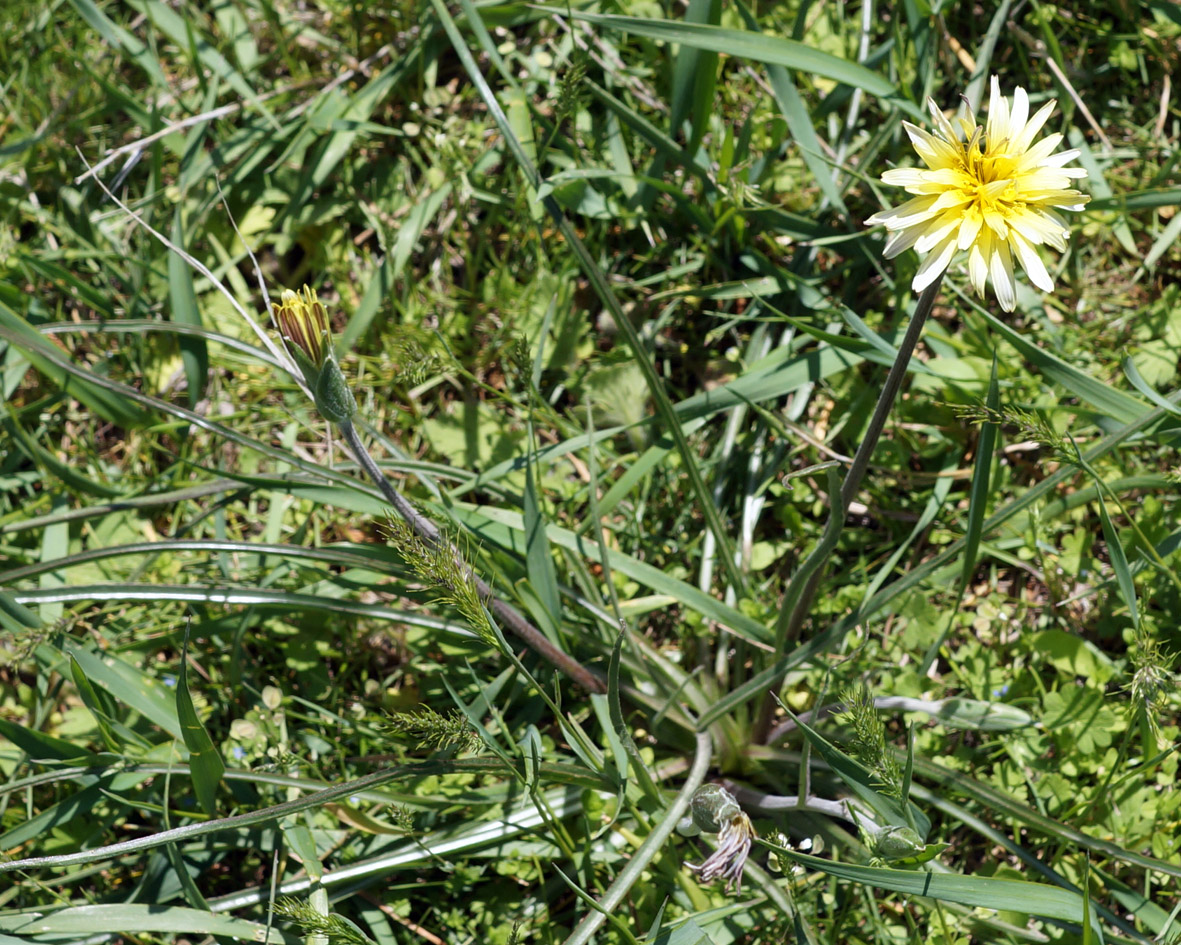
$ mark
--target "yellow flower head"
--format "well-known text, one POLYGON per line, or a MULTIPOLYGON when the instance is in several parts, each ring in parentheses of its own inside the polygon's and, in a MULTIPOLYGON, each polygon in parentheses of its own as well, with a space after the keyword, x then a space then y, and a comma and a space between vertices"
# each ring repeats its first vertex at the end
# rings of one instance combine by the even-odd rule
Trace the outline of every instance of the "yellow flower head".
POLYGON ((299 294, 286 288, 282 293, 280 302, 272 304, 273 317, 289 350, 302 352, 314 369, 319 369, 325 358, 324 337, 328 331, 327 315, 314 290, 305 285, 299 294))
POLYGON ((1030 118, 1027 92, 1018 86, 1011 105, 1000 93, 998 78, 993 76, 987 123, 982 129, 971 120, 960 119, 962 138, 931 98, 927 102, 935 123, 934 135, 906 122, 902 123, 926 168, 892 169, 882 175, 883 184, 901 186, 915 197, 899 206, 873 215, 866 224, 882 224, 891 232, 883 253, 890 259, 911 247, 926 254, 911 286, 916 292, 925 289, 945 271, 957 250, 968 250, 968 275, 978 295, 983 296, 986 279, 990 279, 1003 311, 1012 312, 1016 305, 1013 257, 1017 258, 1032 284, 1046 292, 1053 291, 1053 282, 1035 247, 1044 243, 1064 252, 1069 229, 1057 210, 1080 210, 1090 198, 1070 188, 1072 179, 1086 178, 1085 169, 1065 166, 1081 153, 1076 149, 1053 153, 1064 135, 1055 133, 1034 144, 1034 140, 1056 105, 1051 99, 1030 118))

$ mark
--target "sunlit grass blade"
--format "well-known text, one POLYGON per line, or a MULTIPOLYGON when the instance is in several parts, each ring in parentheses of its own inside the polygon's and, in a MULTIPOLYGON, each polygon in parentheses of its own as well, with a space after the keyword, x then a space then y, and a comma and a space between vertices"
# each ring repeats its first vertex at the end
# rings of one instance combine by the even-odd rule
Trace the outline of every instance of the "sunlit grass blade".
MULTIPOLYGON (((716 52, 702 51, 686 44, 678 50, 673 69, 670 103, 669 132, 674 136, 681 134, 681 125, 688 119, 691 123, 685 144, 690 152, 696 151, 709 128, 716 85, 718 56, 716 52)), ((690 0, 684 16, 684 22, 716 27, 720 25, 722 6, 721 0, 690 0)))
MULTIPOLYGON (((211 587, 202 585, 134 584, 124 582, 107 585, 77 585, 49 591, 37 590, 17 592, 12 595, 19 601, 36 603, 47 600, 66 602, 101 601, 166 601, 215 605, 242 605, 258 607, 270 607, 279 612, 288 614, 305 610, 363 617, 430 629, 448 637, 451 645, 478 645, 478 639, 464 622, 380 605, 345 599, 332 599, 319 595, 259 589, 251 587, 211 587)), ((75 655, 86 651, 74 648, 75 655)), ((173 734, 181 738, 178 727, 173 734)))
MULTIPOLYGON (((761 33, 718 27, 690 22, 572 11, 574 17, 600 26, 650 38, 780 66, 815 75, 823 76, 886 99, 896 96, 895 88, 878 74, 858 64, 829 54, 799 42, 761 33)), ((546 8, 553 13, 566 13, 558 8, 546 8)))
MULTIPOLYGON (((787 67, 781 64, 768 64, 767 69, 768 78, 780 109, 803 158, 820 192, 830 204, 843 214, 847 215, 848 211, 833 178, 832 169, 824 156, 827 152, 822 146, 813 121, 787 67)), ((758 31, 757 22, 745 3, 739 3, 737 7, 749 30, 758 31)))
POLYGON ((917 776, 931 780, 942 788, 959 792, 992 810, 995 816, 1003 816, 1038 831, 1060 843, 1068 843, 1088 851, 1110 857, 1118 861, 1158 871, 1172 877, 1181 878, 1181 866, 1121 848, 1117 845, 1089 835, 1044 815, 1000 790, 977 779, 920 756, 915 758, 915 768, 917 776))
POLYGON ((1166 399, 1148 384, 1140 374, 1133 359, 1129 357, 1123 361, 1123 367, 1125 374, 1136 389, 1157 407, 1175 415, 1181 416, 1181 407, 1166 399))
POLYGON ((525 560, 531 586, 543 612, 539 617, 544 618, 540 624, 543 630, 548 630, 552 640, 557 643, 557 627, 561 612, 557 577, 547 533, 547 521, 539 499, 534 463, 527 459, 525 488, 522 507, 525 530, 525 560))
POLYGON ((452 193, 452 185, 448 183, 429 192, 426 197, 415 202, 406 218, 399 227, 393 249, 376 268, 360 302, 337 341, 337 348, 342 354, 352 350, 357 340, 365 335, 384 305, 388 305, 395 281, 400 277, 426 227, 434 220, 452 193))
MULTIPOLYGON (((737 636, 759 643, 766 643, 770 635, 764 625, 694 587, 644 562, 618 552, 612 552, 611 568, 647 586, 656 592, 673 596, 687 606, 721 623, 737 636)), ((524 522, 520 513, 504 509, 456 505, 453 510, 456 520, 467 525, 487 540, 519 554, 524 553, 524 522)), ((549 541, 553 544, 579 554, 591 561, 598 562, 598 550, 593 544, 565 529, 551 526, 547 530, 549 541)))
POLYGON ((101 738, 108 751, 121 752, 125 747, 125 740, 134 744, 136 740, 127 729, 109 715, 97 692, 75 659, 70 656, 69 661, 71 678, 83 704, 89 712, 97 727, 101 738))
POLYGON ((31 916, 26 914, 0 915, 0 931, 19 936, 89 936, 99 934, 124 935, 159 933, 163 935, 190 936, 222 936, 228 939, 270 943, 274 945, 295 945, 297 939, 285 935, 275 927, 267 937, 265 924, 227 915, 219 915, 187 907, 149 903, 126 902, 76 905, 31 916))
MULTIPOLYGON (((860 619, 878 612, 903 593, 928 579, 933 573, 954 563, 963 549, 965 539, 959 539, 881 590, 859 612, 860 619)), ((1035 503, 1042 500, 1077 472, 1073 467, 1063 467, 1043 479, 993 513, 982 525, 982 534, 988 535, 1035 503)), ((1168 414, 1159 406, 1106 436, 1083 454, 1084 461, 1089 462, 1109 454, 1133 435, 1151 426, 1168 414)), ((840 621, 833 627, 833 633, 845 633, 852 622, 840 621)))
MULTIPOLYGON (((149 23, 183 49, 187 49, 211 74, 226 82, 240 97, 254 108, 274 127, 278 128, 279 124, 244 76, 227 60, 215 46, 194 36, 193 23, 183 17, 172 8, 156 0, 130 0, 132 6, 138 9, 147 19, 149 23)), ((168 87, 168 81, 161 81, 161 86, 168 87)))
POLYGON ((788 858, 807 867, 841 879, 915 896, 944 900, 987 909, 1001 909, 1068 921, 1080 924, 1088 919, 1082 895, 1061 888, 1024 881, 944 873, 888 869, 839 863, 765 844, 788 858))
POLYGON ((1043 350, 984 308, 975 305, 975 314, 987 324, 990 330, 1003 338, 1047 378, 1059 384, 1073 395, 1121 423, 1131 423, 1144 414, 1147 405, 1135 398, 1087 374, 1048 351, 1043 350))

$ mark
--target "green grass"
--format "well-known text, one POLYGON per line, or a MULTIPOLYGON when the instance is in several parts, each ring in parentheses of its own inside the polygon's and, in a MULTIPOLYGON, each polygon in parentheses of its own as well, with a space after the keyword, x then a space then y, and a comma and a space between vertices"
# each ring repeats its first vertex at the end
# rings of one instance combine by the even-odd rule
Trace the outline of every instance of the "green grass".
POLYGON ((12 3, 0 25, 0 857, 0 941, 609 942, 1175 942, 1181 868, 1177 669, 1181 640, 1177 485, 1181 330, 1180 117, 1170 83, 1181 67, 1181 17, 1172 3, 887 5, 690 3, 536 7, 514 4, 182 3, 12 3), (988 75, 1060 104, 1046 131, 1063 131, 1090 174, 1068 252, 1050 261, 1056 292, 1020 291, 1013 316, 970 294, 962 265, 951 267, 860 490, 821 545, 831 507, 914 309, 915 252, 887 262, 865 219, 899 196, 877 178, 915 160, 900 122, 924 121, 923 100, 985 102, 988 75), (386 479, 370 476, 289 370, 263 298, 309 284, 327 305, 343 376, 358 399, 357 433, 386 479), (725 782, 759 831, 740 893, 693 873, 715 844, 673 830, 701 781, 725 782), (789 613, 810 555, 820 566, 818 592, 795 627, 789 613))

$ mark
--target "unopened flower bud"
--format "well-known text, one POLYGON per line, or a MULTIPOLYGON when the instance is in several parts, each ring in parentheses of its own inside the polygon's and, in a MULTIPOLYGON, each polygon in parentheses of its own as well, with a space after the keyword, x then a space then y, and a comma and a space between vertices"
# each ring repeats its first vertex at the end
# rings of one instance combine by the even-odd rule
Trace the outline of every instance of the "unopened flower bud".
MULTIPOLYGON (((272 304, 273 317, 288 350, 304 369, 305 358, 314 373, 318 373, 326 357, 328 326, 326 311, 313 289, 306 286, 298 293, 286 288, 282 293, 280 302, 272 304)), ((314 381, 314 377, 308 377, 309 384, 314 381)))

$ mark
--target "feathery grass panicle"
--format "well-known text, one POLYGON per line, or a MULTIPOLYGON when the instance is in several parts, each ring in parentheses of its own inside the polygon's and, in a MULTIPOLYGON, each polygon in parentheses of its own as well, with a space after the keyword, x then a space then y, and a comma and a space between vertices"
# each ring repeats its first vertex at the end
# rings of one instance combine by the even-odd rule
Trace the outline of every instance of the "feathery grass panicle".
POLYGON ((455 608, 481 640, 491 647, 498 648, 499 644, 486 611, 486 601, 479 591, 475 575, 450 542, 427 543, 405 520, 391 515, 387 523, 389 539, 420 579, 440 590, 439 599, 455 608))
POLYGON ((1065 166, 1079 155, 1077 148, 1053 153, 1064 135, 1055 133, 1034 144, 1034 139, 1048 119, 1056 103, 1051 99, 1030 118, 1027 91, 1017 86, 1011 107, 993 76, 987 124, 981 129, 973 120, 959 119, 962 137, 932 99, 927 100, 936 128, 934 135, 904 121, 904 126, 925 167, 886 170, 881 179, 884 184, 903 187, 916 197, 895 208, 874 214, 866 222, 871 225, 882 224, 891 232, 883 253, 889 259, 912 247, 926 255, 911 285, 916 293, 934 282, 947 268, 957 251, 968 251, 968 276, 977 294, 983 297, 986 280, 990 280, 1002 309, 1011 313, 1017 304, 1013 261, 1015 256, 1033 284, 1047 293, 1053 291, 1053 282, 1035 247, 1045 244, 1064 252, 1070 228, 1057 210, 1080 210, 1090 198, 1070 188, 1071 180, 1087 177, 1084 169, 1065 166))
POLYGON ((275 901, 273 910, 276 915, 291 920, 306 937, 318 936, 327 940, 330 945, 374 945, 373 941, 352 921, 336 913, 323 914, 319 912, 307 901, 287 896, 275 901))
POLYGON ((847 710, 839 716, 838 720, 848 724, 852 730, 849 747, 852 755, 878 778, 883 792, 898 797, 901 793, 902 776, 897 762, 887 750, 885 727, 876 710, 873 699, 866 685, 862 683, 845 691, 841 696, 847 710))
POLYGON ((1133 675, 1128 687, 1131 697, 1131 708, 1134 713, 1140 714, 1159 747, 1164 747, 1160 718, 1165 717, 1168 701, 1178 689, 1177 680, 1168 668, 1173 662, 1153 636, 1142 627, 1136 634, 1136 645, 1132 655, 1133 675))
POLYGON ((459 754, 479 754, 484 746, 483 740, 461 713, 454 710, 446 714, 440 713, 424 705, 412 711, 399 713, 385 717, 376 724, 384 733, 416 739, 415 748, 425 750, 438 750, 454 747, 459 754))

